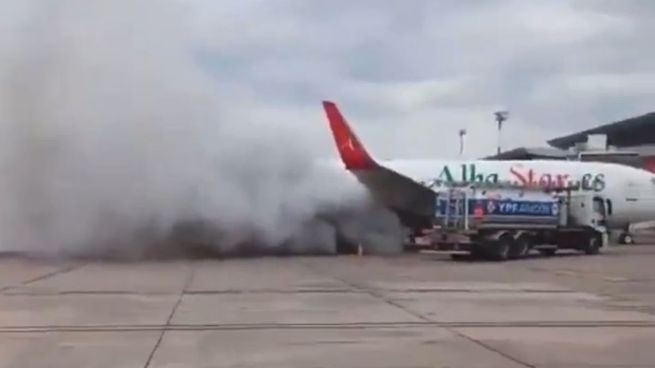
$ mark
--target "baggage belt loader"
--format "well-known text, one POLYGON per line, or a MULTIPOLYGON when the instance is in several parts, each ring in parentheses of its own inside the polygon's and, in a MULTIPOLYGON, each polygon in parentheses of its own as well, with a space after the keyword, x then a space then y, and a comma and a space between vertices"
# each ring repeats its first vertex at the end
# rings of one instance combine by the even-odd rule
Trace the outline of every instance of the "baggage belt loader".
POLYGON ((607 215, 604 198, 596 194, 574 191, 575 187, 558 188, 552 187, 527 187, 508 184, 466 183, 460 185, 454 184, 437 191, 435 209, 435 221, 433 231, 428 235, 430 248, 441 251, 467 252, 476 257, 497 260, 515 259, 525 257, 533 248, 545 255, 553 255, 559 249, 574 249, 589 254, 597 254, 608 242, 605 220, 607 215))

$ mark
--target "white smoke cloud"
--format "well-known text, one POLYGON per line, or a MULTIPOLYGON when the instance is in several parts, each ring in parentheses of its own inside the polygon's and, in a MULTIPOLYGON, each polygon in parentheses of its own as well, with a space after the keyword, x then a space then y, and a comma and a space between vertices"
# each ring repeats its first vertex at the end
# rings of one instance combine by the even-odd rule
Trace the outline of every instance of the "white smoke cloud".
POLYGON ((365 204, 364 191, 342 173, 315 164, 310 147, 304 146, 297 132, 281 129, 273 122, 232 121, 227 117, 230 106, 222 105, 219 91, 194 60, 184 21, 185 10, 183 2, 135 0, 98 1, 64 0, 45 2, 38 0, 4 0, 0 6, 0 196, 0 251, 19 251, 58 254, 114 253, 141 254, 147 241, 163 240, 178 223, 199 221, 212 226, 215 245, 226 251, 248 242, 272 247, 289 241, 297 250, 315 233, 319 248, 334 248, 334 228, 313 218, 327 207, 336 209, 342 204, 365 204))

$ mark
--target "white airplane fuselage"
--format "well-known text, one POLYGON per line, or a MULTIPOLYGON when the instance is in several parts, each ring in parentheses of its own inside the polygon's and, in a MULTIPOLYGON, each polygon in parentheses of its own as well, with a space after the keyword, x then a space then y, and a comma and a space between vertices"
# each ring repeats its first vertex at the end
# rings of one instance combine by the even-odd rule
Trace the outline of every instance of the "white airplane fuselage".
MULTIPOLYGON (((370 156, 345 119, 334 102, 323 100, 323 105, 343 167, 355 175, 360 172, 383 172, 384 175, 367 179, 369 189, 374 190, 382 188, 385 196, 392 192, 422 192, 425 187, 434 188, 444 182, 507 182, 527 186, 531 185, 565 187, 578 187, 580 191, 595 193, 604 200, 607 214, 606 226, 611 230, 628 230, 631 224, 655 221, 655 174, 649 171, 615 163, 584 161, 550 160, 449 160, 439 159, 417 160, 395 160, 377 161, 370 156), (408 186, 404 179, 418 184, 408 186), (418 187, 421 191, 412 191, 418 187)), ((397 201, 403 195, 391 195, 387 205, 396 207, 403 206, 402 211, 414 212, 413 215, 426 216, 425 208, 418 209, 413 208, 414 204, 397 201)), ((409 196, 411 202, 421 197, 420 193, 416 196, 409 196)))
POLYGON ((604 199, 609 200, 611 211, 607 220, 608 227, 614 229, 627 229, 630 224, 655 220, 655 175, 648 171, 624 165, 610 163, 551 160, 410 160, 389 160, 379 162, 384 166, 429 187, 434 187, 439 182, 508 182, 524 185, 541 185, 564 186, 579 185, 579 191, 596 193, 604 199))

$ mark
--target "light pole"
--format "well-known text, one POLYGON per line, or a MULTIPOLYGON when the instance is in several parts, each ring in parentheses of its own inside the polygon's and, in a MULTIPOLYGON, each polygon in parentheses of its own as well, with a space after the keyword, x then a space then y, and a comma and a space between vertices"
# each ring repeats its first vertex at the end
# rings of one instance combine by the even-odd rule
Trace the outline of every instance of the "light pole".
POLYGON ((508 118, 509 112, 507 111, 497 111, 494 113, 498 128, 498 139, 497 154, 501 154, 501 138, 502 122, 507 120, 508 118))
POLYGON ((464 137, 466 134, 466 129, 460 129, 459 132, 459 138, 460 146, 459 155, 462 156, 464 151, 464 137))

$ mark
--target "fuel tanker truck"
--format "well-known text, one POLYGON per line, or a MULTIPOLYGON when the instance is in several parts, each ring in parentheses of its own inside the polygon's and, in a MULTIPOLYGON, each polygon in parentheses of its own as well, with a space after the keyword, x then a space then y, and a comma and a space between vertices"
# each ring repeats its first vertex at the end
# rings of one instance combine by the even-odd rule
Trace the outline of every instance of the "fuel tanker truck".
POLYGON ((572 249, 589 254, 597 254, 608 242, 607 231, 605 222, 607 215, 606 200, 597 194, 579 191, 574 187, 529 187, 506 183, 451 183, 442 187, 436 194, 435 213, 433 228, 422 236, 423 244, 431 249, 454 253, 468 253, 474 257, 500 261, 525 257, 531 250, 536 250, 545 255, 553 255, 560 249, 572 249))

